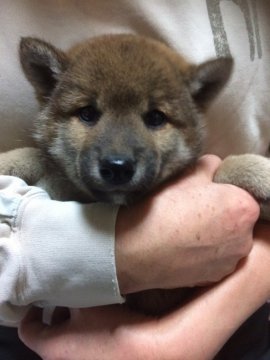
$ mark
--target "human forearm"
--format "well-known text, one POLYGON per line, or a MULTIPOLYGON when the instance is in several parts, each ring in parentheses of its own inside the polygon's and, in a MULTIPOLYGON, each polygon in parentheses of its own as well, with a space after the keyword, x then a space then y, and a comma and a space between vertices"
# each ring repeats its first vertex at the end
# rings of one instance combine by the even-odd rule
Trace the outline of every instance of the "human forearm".
POLYGON ((268 275, 270 271, 270 245, 268 241, 270 234, 270 225, 260 224, 256 227, 255 236, 255 244, 250 254, 247 259, 242 261, 236 272, 228 277, 219 284, 204 290, 189 303, 172 313, 165 318, 159 324, 158 337, 164 345, 161 349, 165 352, 159 358, 164 359, 177 360, 181 359, 190 360, 201 360, 212 359, 228 339, 248 317, 256 311, 262 304, 266 302, 270 295, 270 283, 268 275))

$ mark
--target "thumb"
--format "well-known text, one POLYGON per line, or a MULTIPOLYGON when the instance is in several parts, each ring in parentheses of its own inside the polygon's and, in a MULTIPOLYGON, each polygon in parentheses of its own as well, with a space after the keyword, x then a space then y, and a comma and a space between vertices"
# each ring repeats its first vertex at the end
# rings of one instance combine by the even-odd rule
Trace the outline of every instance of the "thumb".
POLYGON ((213 178, 216 172, 220 165, 221 165, 222 161, 218 156, 214 155, 208 155, 210 154, 202 156, 198 161, 197 166, 197 171, 199 172, 203 172, 209 180, 213 180, 213 178))
POLYGON ((55 324, 51 325, 44 324, 42 321, 42 317, 43 309, 32 307, 20 324, 18 329, 18 333, 19 337, 24 344, 32 350, 40 354, 42 353, 42 349, 45 349, 53 340, 65 335, 67 322, 64 320, 68 319, 64 316, 62 321, 57 320, 55 324))

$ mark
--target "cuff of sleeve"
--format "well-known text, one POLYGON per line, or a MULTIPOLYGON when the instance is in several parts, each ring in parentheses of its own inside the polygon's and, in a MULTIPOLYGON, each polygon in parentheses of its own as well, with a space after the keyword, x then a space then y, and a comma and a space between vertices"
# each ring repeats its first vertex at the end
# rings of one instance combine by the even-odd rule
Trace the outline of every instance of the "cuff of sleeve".
POLYGON ((29 201, 23 202, 18 212, 17 227, 20 231, 20 236, 22 248, 25 253, 24 261, 26 265, 27 279, 29 284, 20 300, 20 305, 26 305, 30 302, 43 306, 89 307, 125 302, 120 293, 116 272, 115 255, 115 223, 118 211, 118 207, 107 204, 96 203, 85 205, 74 202, 61 202, 42 199, 42 200, 29 201), (30 252, 36 256, 29 256, 30 252))
MULTIPOLYGON (((87 205, 82 208, 84 213, 83 219, 85 219, 87 228, 85 234, 86 240, 89 239, 89 223, 91 228, 91 239, 93 242, 91 248, 92 253, 88 260, 91 261, 91 268, 89 274, 91 277, 91 273, 96 275, 95 284, 96 282, 96 295, 92 293, 92 303, 93 303, 95 295, 96 297, 95 303, 98 305, 102 305, 118 303, 122 303, 126 300, 121 296, 117 276, 115 254, 115 224, 119 207, 107 204, 95 203, 96 204, 87 205)), ((83 234, 81 232, 80 235, 79 242, 82 238, 83 234)))

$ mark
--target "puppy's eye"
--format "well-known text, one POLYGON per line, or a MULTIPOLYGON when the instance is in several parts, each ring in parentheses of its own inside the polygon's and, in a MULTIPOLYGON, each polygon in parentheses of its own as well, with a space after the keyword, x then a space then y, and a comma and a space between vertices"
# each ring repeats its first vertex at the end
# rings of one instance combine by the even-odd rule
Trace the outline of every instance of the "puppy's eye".
POLYGON ((168 121, 168 119, 167 117, 162 111, 158 110, 152 110, 150 111, 144 115, 144 121, 145 125, 149 128, 156 129, 163 127, 168 121))
POLYGON ((95 125, 99 119, 101 115, 100 111, 98 110, 93 106, 87 106, 77 110, 76 114, 82 122, 84 122, 91 126, 95 125))

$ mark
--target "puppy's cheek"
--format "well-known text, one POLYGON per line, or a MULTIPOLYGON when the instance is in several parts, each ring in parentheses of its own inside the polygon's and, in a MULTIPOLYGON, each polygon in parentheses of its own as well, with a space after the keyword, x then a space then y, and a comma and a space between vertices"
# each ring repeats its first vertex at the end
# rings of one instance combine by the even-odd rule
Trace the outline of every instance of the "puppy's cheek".
POLYGON ((184 139, 178 139, 167 151, 162 153, 162 158, 161 162, 160 175, 159 173, 160 182, 163 182, 176 174, 181 173, 193 160, 193 153, 190 148, 186 143, 184 139))
POLYGON ((90 177, 91 170, 92 168, 91 164, 91 160, 90 156, 87 153, 81 152, 77 159, 76 166, 78 175, 81 181, 86 185, 88 185, 90 177))
POLYGON ((160 155, 158 150, 153 146, 145 146, 140 148, 140 150, 136 155, 136 170, 135 175, 132 180, 132 184, 148 188, 155 180, 159 173, 160 165, 160 155))

